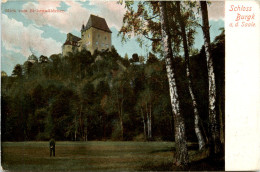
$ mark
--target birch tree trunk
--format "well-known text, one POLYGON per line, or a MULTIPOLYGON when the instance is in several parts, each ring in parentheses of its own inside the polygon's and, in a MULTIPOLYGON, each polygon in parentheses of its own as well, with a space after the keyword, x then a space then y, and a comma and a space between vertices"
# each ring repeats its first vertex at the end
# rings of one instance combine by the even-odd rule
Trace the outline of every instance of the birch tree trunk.
POLYGON ((121 109, 120 114, 120 119, 121 131, 121 135, 123 141, 124 138, 124 132, 123 119, 123 101, 125 100, 121 100, 120 109, 121 109))
POLYGON ((75 127, 74 136, 74 140, 77 141, 77 127, 78 129, 76 116, 75 114, 74 124, 75 122, 75 127))
POLYGON ((171 45, 171 38, 169 32, 168 18, 167 17, 166 3, 165 1, 161 1, 159 2, 160 10, 161 26, 162 36, 162 41, 163 53, 165 60, 166 64, 166 68, 169 85, 171 103, 174 120, 175 132, 175 145, 176 149, 175 160, 176 158, 175 164, 178 166, 182 166, 188 164, 189 159, 188 154, 186 138, 185 133, 185 125, 184 120, 180 112, 179 98, 178 96, 175 78, 174 71, 172 65, 172 59, 173 55, 171 45))
POLYGON ((117 100, 118 108, 119 121, 121 132, 121 139, 123 140, 124 135, 123 120, 122 116, 123 112, 123 106, 122 108, 123 102, 123 100, 120 101, 119 98, 118 92, 116 91, 117 100))
POLYGON ((197 106, 197 102, 194 95, 192 85, 192 77, 190 73, 189 54, 187 41, 186 34, 185 25, 181 15, 180 2, 181 1, 177 1, 176 3, 177 7, 177 16, 181 29, 181 36, 183 41, 184 53, 185 58, 186 74, 188 81, 188 87, 189 91, 192 101, 193 108, 194 114, 194 125, 195 131, 198 141, 199 146, 199 150, 203 149, 205 146, 205 142, 201 131, 199 125, 199 121, 200 119, 197 106))
POLYGON ((80 102, 80 106, 79 117, 79 133, 81 137, 82 140, 84 140, 84 127, 82 113, 82 109, 83 105, 82 107, 82 102, 80 102))
POLYGON ((142 107, 141 108, 141 115, 143 123, 144 139, 146 140, 147 136, 146 138, 146 125, 143 112, 142 107))
POLYGON ((84 140, 87 141, 88 141, 88 135, 87 131, 87 127, 88 126, 84 127, 84 140))
POLYGON ((149 135, 149 139, 152 139, 152 106, 150 102, 149 115, 149 131, 150 129, 149 135))
POLYGON ((203 28, 204 40, 205 51, 207 63, 208 72, 209 90, 209 125, 211 134, 210 141, 213 145, 214 151, 215 154, 219 152, 220 150, 220 138, 219 129, 217 124, 216 109, 216 92, 215 77, 213 65, 213 60, 211 55, 210 38, 209 26, 208 15, 207 5, 206 1, 200 1, 200 3, 202 15, 203 28))
POLYGON ((88 123, 88 119, 86 115, 86 118, 84 128, 85 137, 85 141, 88 141, 88 128, 87 130, 88 123))
POLYGON ((223 145, 225 141, 225 137, 224 132, 225 134, 224 129, 224 124, 222 110, 221 100, 221 96, 219 96, 219 106, 218 104, 219 110, 219 114, 220 128, 220 140, 223 145))
POLYGON ((146 112, 147 126, 147 132, 148 140, 150 140, 150 119, 149 114, 148 105, 147 104, 149 103, 146 102, 146 112))

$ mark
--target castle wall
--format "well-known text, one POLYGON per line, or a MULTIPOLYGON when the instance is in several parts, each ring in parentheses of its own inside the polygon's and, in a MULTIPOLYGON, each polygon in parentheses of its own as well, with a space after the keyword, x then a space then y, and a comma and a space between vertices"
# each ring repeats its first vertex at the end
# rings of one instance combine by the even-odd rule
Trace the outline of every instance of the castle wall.
POLYGON ((111 33, 100 30, 93 27, 91 27, 91 28, 82 33, 82 44, 81 49, 84 48, 85 48, 91 52, 93 54, 96 49, 100 51, 108 49, 111 50, 111 33))
MULTIPOLYGON (((96 49, 99 51, 107 50, 107 49, 111 50, 112 43, 111 40, 111 32, 100 30, 102 29, 97 29, 94 27, 90 27, 90 28, 86 30, 81 32, 81 39, 75 36, 70 33, 67 34, 67 39, 63 46, 62 47, 62 55, 65 56, 69 54, 69 52, 74 53, 77 51, 81 52, 84 48, 85 49, 91 52, 92 55, 96 49)), ((83 29, 81 30, 84 30, 84 26, 83 29)))
POLYGON ((69 52, 73 53, 74 51, 73 52, 74 49, 72 45, 63 45, 62 50, 62 54, 63 56, 67 56, 69 52))
POLYGON ((92 34, 92 28, 91 28, 87 30, 83 32, 82 32, 80 51, 83 49, 86 49, 92 53, 93 53, 92 42, 93 35, 92 34))

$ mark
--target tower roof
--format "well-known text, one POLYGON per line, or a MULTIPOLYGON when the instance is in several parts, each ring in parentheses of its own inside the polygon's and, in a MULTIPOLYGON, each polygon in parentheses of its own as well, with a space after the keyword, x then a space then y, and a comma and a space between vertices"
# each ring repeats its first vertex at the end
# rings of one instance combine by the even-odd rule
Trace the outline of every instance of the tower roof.
POLYGON ((108 32, 112 33, 107 24, 104 18, 98 17, 100 16, 96 16, 92 14, 91 14, 87 23, 86 28, 85 26, 84 30, 88 30, 89 28, 94 27, 94 28, 102 30, 108 32))
POLYGON ((82 39, 70 33, 68 33, 67 36, 67 41, 71 41, 76 42, 82 39))

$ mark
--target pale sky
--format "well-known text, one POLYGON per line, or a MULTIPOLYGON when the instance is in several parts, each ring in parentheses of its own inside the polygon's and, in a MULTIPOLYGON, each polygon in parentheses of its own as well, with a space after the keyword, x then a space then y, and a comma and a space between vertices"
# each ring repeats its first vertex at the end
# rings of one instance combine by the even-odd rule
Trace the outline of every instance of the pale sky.
MULTIPOLYGON (((23 64, 33 52, 36 56, 44 55, 49 56, 53 54, 61 53, 61 47, 66 39, 66 35, 69 31, 80 38, 80 30, 83 23, 86 24, 90 14, 94 14, 106 19, 108 25, 112 32, 112 43, 116 48, 121 56, 123 56, 127 53, 130 58, 134 52, 142 55, 146 55, 148 50, 144 48, 141 48, 134 38, 130 39, 127 43, 121 44, 121 36, 117 37, 118 31, 122 25, 123 16, 125 12, 124 5, 120 5, 115 1, 98 1, 92 0, 56 1, 34 0, 28 1, 9 1, 2 3, 1 12, 1 27, 2 31, 1 48, 1 70, 5 71, 9 75, 11 74, 13 69, 16 64, 23 64), (64 10, 64 13, 40 13, 30 12, 30 9, 53 9, 64 10), (29 10, 26 12, 18 12, 23 9, 29 10), (8 12, 8 10, 16 10, 16 12, 8 12)), ((224 27, 224 2, 213 2, 209 7, 209 14, 211 29, 211 40, 220 33, 219 28, 224 27)), ((200 49, 203 43, 202 31, 198 29, 194 47, 200 49)))

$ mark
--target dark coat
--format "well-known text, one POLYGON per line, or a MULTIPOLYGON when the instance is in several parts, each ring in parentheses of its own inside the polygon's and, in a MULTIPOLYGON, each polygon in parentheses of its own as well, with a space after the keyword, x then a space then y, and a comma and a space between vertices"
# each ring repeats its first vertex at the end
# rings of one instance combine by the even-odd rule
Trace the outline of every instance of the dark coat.
POLYGON ((52 139, 50 141, 50 146, 51 150, 53 148, 55 148, 55 141, 56 140, 52 139))

